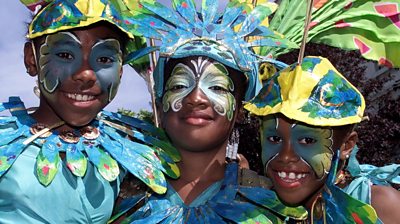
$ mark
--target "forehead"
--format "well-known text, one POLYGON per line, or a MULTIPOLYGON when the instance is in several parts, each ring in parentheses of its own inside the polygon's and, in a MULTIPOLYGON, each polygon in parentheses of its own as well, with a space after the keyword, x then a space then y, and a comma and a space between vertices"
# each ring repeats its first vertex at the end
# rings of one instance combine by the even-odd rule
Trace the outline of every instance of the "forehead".
MULTIPOLYGON (((98 24, 86 27, 67 30, 58 32, 58 33, 48 35, 50 36, 59 34, 61 32, 67 33, 71 33, 76 39, 80 41, 82 45, 92 45, 99 40, 110 39, 115 39, 121 43, 123 43, 123 42, 125 38, 122 33, 122 31, 119 31, 116 27, 115 29, 112 25, 108 25, 105 23, 100 23, 98 24)), ((34 40, 35 43, 40 45, 44 43, 47 36, 43 36, 34 40)))
POLYGON ((328 129, 332 129, 332 127, 327 127, 315 126, 311 125, 292 119, 288 118, 285 116, 281 114, 271 114, 273 115, 268 115, 263 117, 262 120, 262 124, 264 129, 280 129, 299 130, 303 130, 305 129, 310 130, 314 130, 318 132, 318 131, 328 129))
POLYGON ((199 58, 202 58, 202 60, 207 60, 206 65, 213 63, 218 63, 222 65, 226 68, 228 72, 228 76, 233 80, 235 86, 239 86, 242 85, 244 89, 247 84, 246 83, 246 78, 243 72, 241 72, 230 67, 211 58, 204 56, 189 56, 191 57, 177 58, 170 58, 166 63, 164 71, 164 77, 165 77, 164 81, 165 81, 170 77, 173 70, 177 64, 184 64, 194 71, 196 70, 195 66, 192 62, 193 60, 196 64, 198 62, 199 58))

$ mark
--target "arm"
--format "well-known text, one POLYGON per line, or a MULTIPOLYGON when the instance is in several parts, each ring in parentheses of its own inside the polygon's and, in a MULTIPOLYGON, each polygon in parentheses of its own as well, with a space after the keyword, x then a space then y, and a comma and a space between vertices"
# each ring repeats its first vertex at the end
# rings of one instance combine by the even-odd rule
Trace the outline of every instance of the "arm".
POLYGON ((379 186, 373 185, 371 191, 371 204, 376 211, 379 218, 386 224, 392 224, 399 223, 400 217, 400 192, 395 189, 391 187, 385 186, 379 186))

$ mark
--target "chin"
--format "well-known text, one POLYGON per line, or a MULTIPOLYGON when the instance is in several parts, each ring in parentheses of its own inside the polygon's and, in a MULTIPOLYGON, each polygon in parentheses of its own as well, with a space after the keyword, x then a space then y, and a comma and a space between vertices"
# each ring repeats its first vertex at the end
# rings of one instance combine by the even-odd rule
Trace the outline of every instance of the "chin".
POLYGON ((302 202, 306 199, 292 199, 297 196, 291 196, 281 197, 277 191, 277 194, 281 201, 286 205, 290 207, 296 207, 302 205, 302 202), (288 198, 289 197, 291 198, 288 198))
POLYGON ((76 116, 72 118, 68 118, 68 117, 63 118, 64 122, 70 126, 77 127, 81 127, 86 125, 93 121, 96 117, 96 115, 94 116, 89 116, 85 115, 87 116, 76 116), (80 118, 77 118, 78 117, 80 118))

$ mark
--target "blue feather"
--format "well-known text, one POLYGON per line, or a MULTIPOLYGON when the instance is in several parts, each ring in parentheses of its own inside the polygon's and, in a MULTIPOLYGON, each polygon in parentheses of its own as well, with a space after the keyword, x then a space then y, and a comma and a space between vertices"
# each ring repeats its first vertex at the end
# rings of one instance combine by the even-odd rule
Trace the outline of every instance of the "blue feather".
POLYGON ((202 19, 204 24, 209 24, 213 23, 217 15, 218 7, 218 1, 214 0, 203 0, 202 3, 202 19))
POLYGON ((193 0, 173 0, 172 3, 173 8, 178 12, 183 19, 187 21, 187 23, 194 25, 196 24, 197 13, 195 4, 193 0))

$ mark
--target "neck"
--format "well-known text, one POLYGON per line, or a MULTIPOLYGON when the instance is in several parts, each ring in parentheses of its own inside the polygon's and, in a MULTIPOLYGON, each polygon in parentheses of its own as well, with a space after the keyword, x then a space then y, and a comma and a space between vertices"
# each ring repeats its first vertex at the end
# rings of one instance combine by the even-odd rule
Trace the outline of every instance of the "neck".
POLYGON ((225 170, 225 161, 226 143, 220 147, 216 149, 211 151, 199 152, 192 152, 184 150, 179 150, 181 154, 181 162, 178 163, 178 166, 181 171, 181 177, 176 180, 170 180, 170 182, 185 204, 189 205, 194 200, 203 192, 209 187, 216 182, 223 179, 225 170))
POLYGON ((226 144, 224 144, 221 147, 212 151, 200 152, 193 152, 184 150, 180 150, 181 156, 182 157, 181 162, 178 163, 178 166, 182 172, 181 174, 181 178, 187 181, 210 181, 214 182, 222 179, 224 175, 225 169, 225 162, 226 144))

